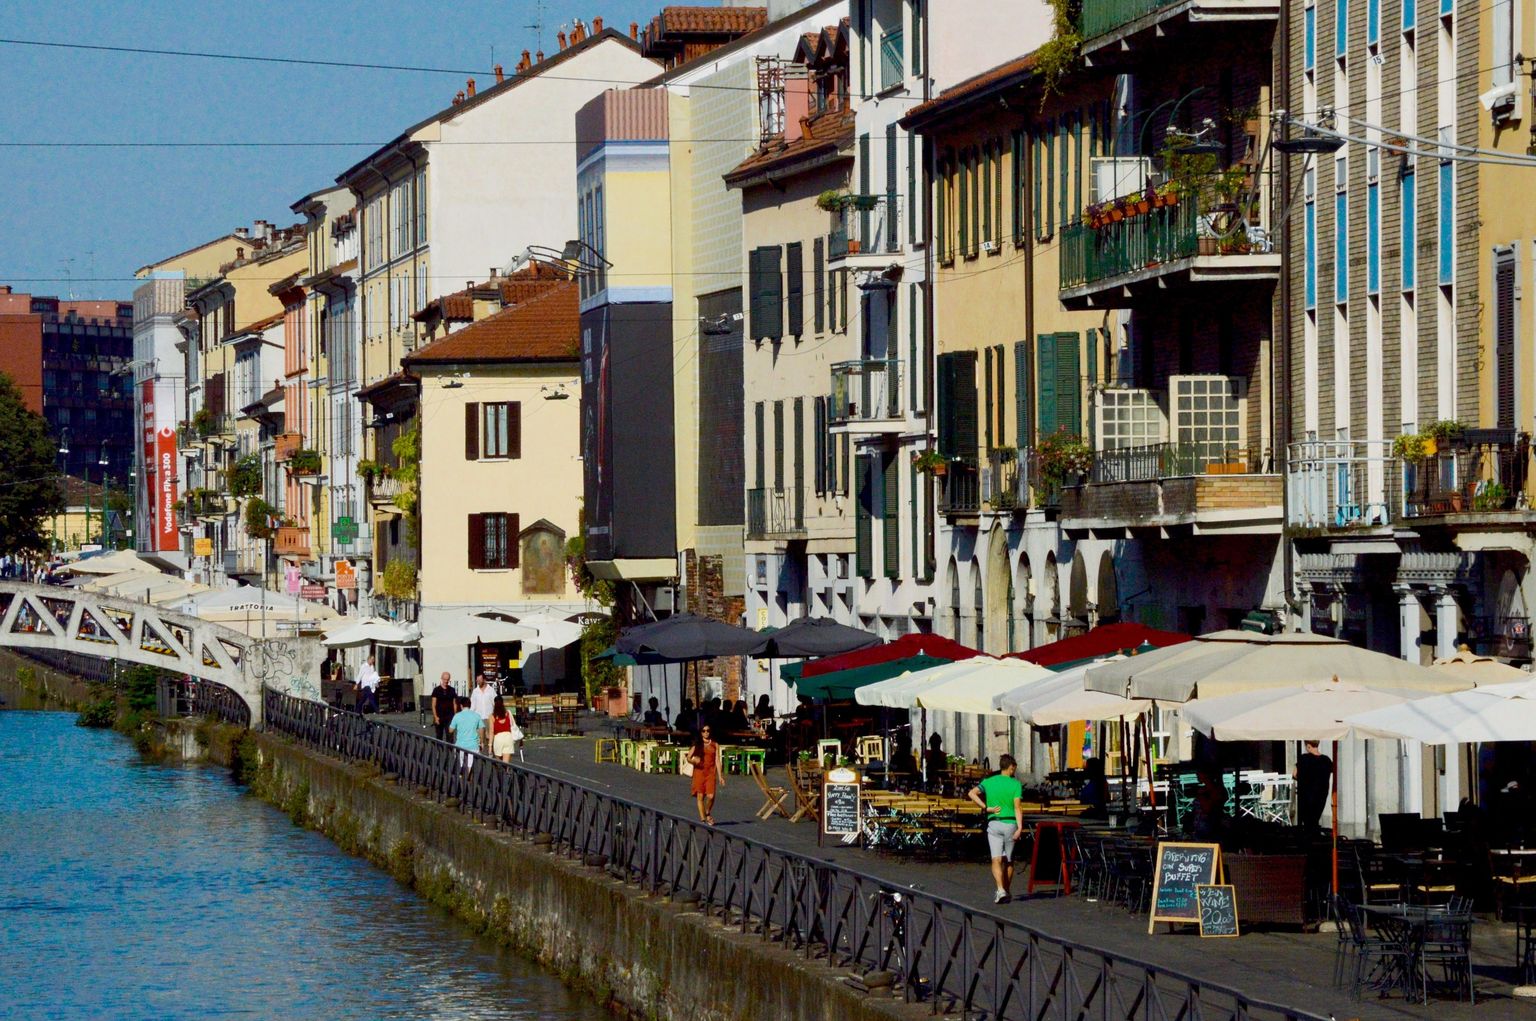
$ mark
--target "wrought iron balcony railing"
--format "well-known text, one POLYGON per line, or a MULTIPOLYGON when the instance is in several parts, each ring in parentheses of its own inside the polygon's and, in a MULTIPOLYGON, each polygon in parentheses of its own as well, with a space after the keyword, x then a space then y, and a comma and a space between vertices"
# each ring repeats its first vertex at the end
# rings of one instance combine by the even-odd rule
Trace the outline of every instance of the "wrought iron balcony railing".
POLYGON ((861 359, 834 364, 831 368, 832 398, 831 422, 834 426, 865 422, 900 420, 904 415, 902 363, 900 359, 861 359))
POLYGON ((752 539, 764 539, 772 537, 798 534, 805 530, 803 503, 800 493, 794 488, 779 489, 757 488, 747 492, 747 538, 752 539))

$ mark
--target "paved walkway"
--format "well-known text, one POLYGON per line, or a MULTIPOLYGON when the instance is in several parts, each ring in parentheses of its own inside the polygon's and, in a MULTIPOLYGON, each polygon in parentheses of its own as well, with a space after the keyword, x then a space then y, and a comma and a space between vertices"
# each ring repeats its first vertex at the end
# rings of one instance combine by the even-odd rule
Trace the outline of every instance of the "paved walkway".
MULTIPOLYGON (((1201 940, 1192 930, 1147 934, 1146 916, 1072 897, 1038 896, 998 906, 991 905, 992 885, 985 863, 935 864, 917 862, 836 844, 818 849, 816 827, 806 822, 792 824, 779 817, 765 822, 754 817, 763 797, 750 778, 732 776, 721 790, 714 812, 717 825, 763 844, 845 865, 903 886, 910 885, 980 911, 1021 922, 1046 934, 1148 962, 1245 992, 1249 996, 1343 1019, 1445 1018, 1450 1019, 1536 1018, 1536 1001, 1513 998, 1514 929, 1481 919, 1473 929, 1477 1005, 1433 999, 1427 1007, 1406 1003, 1400 996, 1357 1002, 1333 984, 1335 933, 1253 932, 1236 939, 1201 940)), ((593 763, 593 737, 530 738, 526 751, 527 761, 612 795, 691 818, 697 814, 684 777, 640 773, 623 766, 593 763)), ((389 721, 417 730, 416 716, 390 716, 389 721)), ((769 768, 770 782, 782 783, 782 768, 769 768)), ((1024 875, 1015 881, 1016 893, 1022 893, 1024 875)))

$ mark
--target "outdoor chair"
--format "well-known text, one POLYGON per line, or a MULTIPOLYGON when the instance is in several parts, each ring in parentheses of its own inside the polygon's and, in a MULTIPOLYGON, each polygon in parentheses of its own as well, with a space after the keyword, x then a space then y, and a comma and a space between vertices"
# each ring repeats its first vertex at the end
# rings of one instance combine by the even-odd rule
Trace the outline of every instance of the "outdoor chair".
POLYGON ((819 825, 819 808, 820 792, 806 786, 797 775, 793 765, 786 765, 786 772, 790 782, 791 789, 794 793, 797 807, 795 812, 790 818, 791 823, 807 817, 819 825))
POLYGON ((1353 952, 1353 945, 1349 922, 1346 915, 1349 910, 1349 902, 1339 894, 1330 892, 1325 897, 1327 917, 1335 925, 1336 935, 1334 970, 1334 983, 1336 987, 1342 985, 1347 966, 1353 952))
POLYGON ((601 763, 608 762, 618 764, 618 743, 616 739, 610 738, 599 738, 595 740, 594 755, 594 763, 601 763))
POLYGON ((1536 890, 1536 874, 1528 873, 1525 868, 1526 856, 1494 850, 1491 854, 1491 871, 1495 889, 1496 905, 1496 918, 1507 919, 1510 906, 1524 907, 1531 893, 1536 890))
POLYGON ((1456 882, 1456 864, 1446 861, 1425 861, 1413 888, 1414 898, 1417 903, 1431 906, 1446 905, 1455 895, 1457 887, 1456 882))
POLYGON ((1385 860, 1373 856, 1368 858, 1362 854, 1357 846, 1354 851, 1357 872, 1360 878, 1363 904, 1399 903, 1403 900, 1404 885, 1400 877, 1385 860))
POLYGON ((1536 984, 1536 908, 1516 907, 1515 912, 1516 938, 1516 975, 1515 984, 1520 985, 1536 984))
POLYGON ((817 743, 817 762, 827 768, 836 767, 842 755, 842 745, 839 739, 820 739, 817 743))
POLYGON ((788 789, 780 786, 769 786, 765 778, 762 765, 752 761, 748 766, 748 771, 763 794, 765 799, 764 803, 756 813, 756 817, 765 821, 776 813, 787 819, 792 816, 784 806, 784 802, 789 795, 788 789))
POLYGON ((1358 1000, 1366 987, 1382 990, 1400 979, 1411 962, 1409 951, 1397 942, 1369 934, 1366 928, 1363 910, 1358 906, 1342 902, 1343 911, 1348 927, 1351 946, 1355 959, 1353 982, 1353 994, 1358 1000))
POLYGON ((1455 988, 1459 997, 1461 990, 1465 989, 1468 1002, 1475 1004, 1470 954, 1472 920, 1470 914, 1460 915, 1447 912, 1443 917, 1435 917, 1426 925, 1423 944, 1419 949, 1419 984, 1427 1003, 1431 969, 1438 967, 1440 984, 1455 988))
POLYGON ((875 735, 868 735, 857 738, 855 746, 855 757, 861 765, 868 765, 873 762, 884 763, 886 759, 886 741, 883 736, 875 735))

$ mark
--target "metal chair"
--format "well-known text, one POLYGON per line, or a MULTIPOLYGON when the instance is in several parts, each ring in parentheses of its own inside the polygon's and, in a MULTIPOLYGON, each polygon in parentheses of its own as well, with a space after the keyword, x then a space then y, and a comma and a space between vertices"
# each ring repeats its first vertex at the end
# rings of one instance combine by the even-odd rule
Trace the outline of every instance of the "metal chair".
POLYGON ((1363 911, 1359 906, 1343 903, 1342 908, 1348 927, 1351 946, 1356 962, 1353 980, 1353 994, 1357 1000, 1365 987, 1384 990, 1403 981, 1412 962, 1408 949, 1396 941, 1370 935, 1366 928, 1363 911))
POLYGON ((1475 995, 1470 958, 1472 920, 1469 913, 1464 915, 1448 912, 1442 916, 1433 917, 1426 925, 1423 942, 1418 951, 1419 975, 1419 986, 1427 1003, 1431 968, 1438 967, 1441 971, 1441 984, 1454 985, 1458 993, 1465 987, 1468 1002, 1475 1005, 1475 995))

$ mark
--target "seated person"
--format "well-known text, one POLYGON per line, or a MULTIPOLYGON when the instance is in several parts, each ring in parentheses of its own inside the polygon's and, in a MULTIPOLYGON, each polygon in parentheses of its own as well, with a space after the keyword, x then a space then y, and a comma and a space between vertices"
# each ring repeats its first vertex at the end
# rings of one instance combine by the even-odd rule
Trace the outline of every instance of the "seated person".
POLYGON ((775 715, 771 700, 769 695, 765 693, 759 696, 753 712, 753 717, 759 721, 772 720, 775 715))
POLYGON ((1108 817, 1107 808, 1108 792, 1103 759, 1095 756, 1087 758, 1084 765, 1085 781, 1080 791, 1080 800, 1089 807, 1083 818, 1104 819, 1108 817))
POLYGON ((893 773, 907 774, 915 776, 918 771, 918 764, 912 749, 910 738, 904 735, 895 742, 888 769, 893 773))
POLYGON ((692 700, 685 698, 682 703, 682 707, 674 722, 674 730, 685 733, 694 733, 697 729, 697 715, 692 700))
POLYGON ((931 735, 928 745, 928 750, 924 757, 924 765, 927 779, 931 782, 941 779, 948 768, 948 759, 942 748, 942 737, 936 732, 931 735))
POLYGON ((649 698, 648 707, 642 718, 643 724, 648 727, 666 728, 666 720, 659 708, 659 699, 653 696, 649 698))
POLYGON ((748 715, 747 704, 744 700, 737 700, 727 717, 726 733, 745 733, 753 729, 751 720, 748 715))

